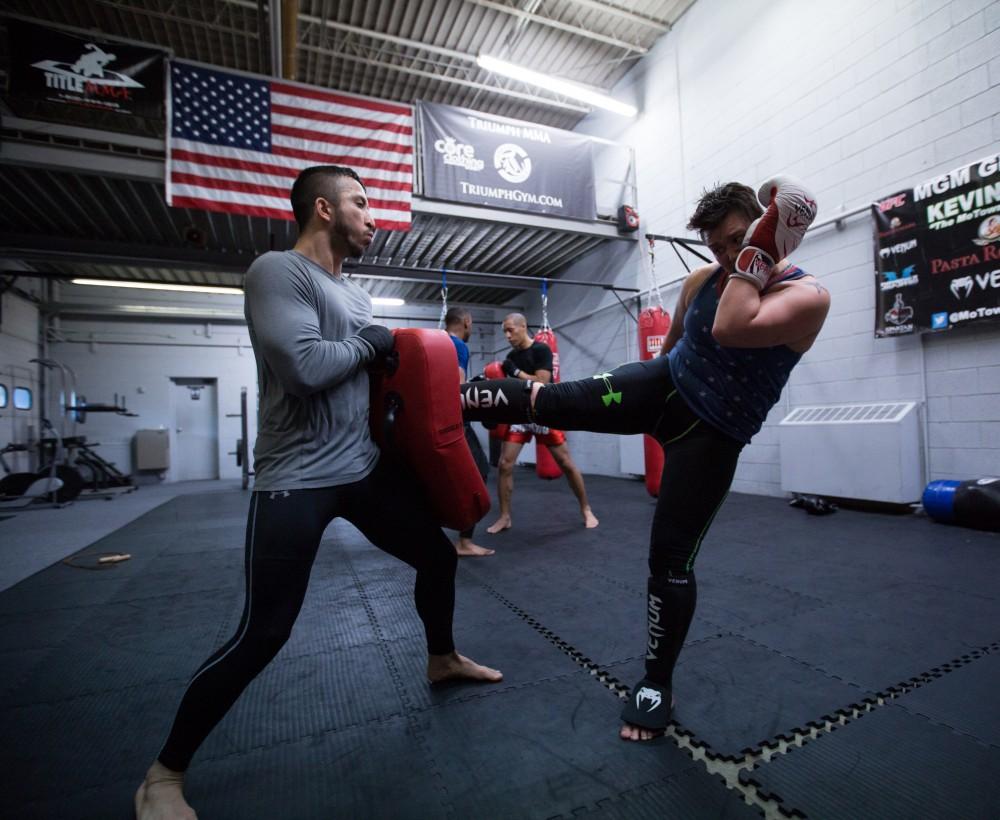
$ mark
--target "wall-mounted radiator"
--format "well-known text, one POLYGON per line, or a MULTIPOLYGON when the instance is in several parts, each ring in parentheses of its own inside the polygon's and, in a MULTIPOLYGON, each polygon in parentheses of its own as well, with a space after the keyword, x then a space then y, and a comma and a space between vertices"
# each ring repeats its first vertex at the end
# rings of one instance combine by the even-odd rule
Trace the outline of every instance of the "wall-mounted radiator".
POLYGON ((923 464, 918 402, 880 402, 796 407, 779 424, 779 433, 782 491, 895 503, 910 503, 919 500, 923 489, 923 464))

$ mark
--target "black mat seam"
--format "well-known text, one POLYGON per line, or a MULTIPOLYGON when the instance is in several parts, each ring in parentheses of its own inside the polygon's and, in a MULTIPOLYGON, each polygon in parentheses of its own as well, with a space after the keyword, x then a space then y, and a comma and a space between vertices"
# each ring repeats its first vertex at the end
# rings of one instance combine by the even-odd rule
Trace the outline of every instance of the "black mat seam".
MULTIPOLYGON (((694 761, 703 762, 706 770, 711 775, 720 775, 725 788, 740 795, 744 802, 766 814, 769 809, 791 818, 806 816, 797 809, 786 809, 781 798, 776 795, 770 795, 762 801, 757 798, 758 790, 748 788, 739 780, 738 775, 728 777, 718 771, 718 764, 723 759, 713 751, 710 745, 672 719, 668 725, 665 736, 671 740, 694 761)), ((536 631, 552 643, 620 699, 624 700, 629 697, 631 689, 609 673, 606 669, 589 658, 510 600, 488 583, 480 582, 485 589, 536 631)), ((712 636, 693 643, 716 639, 712 636)))
MULTIPOLYGON (((796 727, 776 736, 771 743, 762 744, 761 754, 753 761, 748 754, 739 767, 748 771, 758 770, 775 758, 817 740, 877 709, 892 705, 904 706, 904 712, 914 714, 901 699, 911 692, 944 676, 973 663, 980 658, 1000 652, 1000 641, 983 646, 883 690, 858 702, 839 708, 815 721, 808 721, 803 728, 796 727)), ((935 722, 923 715, 918 715, 923 719, 976 741, 980 745, 990 749, 996 747, 944 723, 935 722)), ((763 788, 759 781, 747 778, 758 790, 763 788)))
POLYGON ((722 576, 732 580, 739 580, 761 586, 767 587, 796 597, 814 601, 820 606, 827 606, 831 603, 820 597, 803 593, 770 581, 765 581, 745 574, 728 572, 724 570, 713 569, 711 571, 711 576, 722 576))
POLYGON ((956 727, 941 719, 932 717, 909 706, 901 700, 898 700, 893 704, 903 709, 907 714, 931 724, 948 730, 953 733, 971 741, 977 745, 989 749, 996 750, 1000 750, 1000 743, 992 743, 969 733, 967 730, 963 730, 956 727))
POLYGON ((422 730, 415 707, 410 698, 404 685, 400 671, 390 651, 380 624, 375 614, 374 609, 361 581, 353 561, 348 557, 347 561, 349 569, 370 623, 375 633, 379 651, 388 670, 398 693, 404 710, 404 716, 420 750, 421 757, 431 772, 431 781, 439 796, 441 810, 447 815, 455 815, 456 811, 452 803, 441 768, 433 754, 430 743, 422 730))

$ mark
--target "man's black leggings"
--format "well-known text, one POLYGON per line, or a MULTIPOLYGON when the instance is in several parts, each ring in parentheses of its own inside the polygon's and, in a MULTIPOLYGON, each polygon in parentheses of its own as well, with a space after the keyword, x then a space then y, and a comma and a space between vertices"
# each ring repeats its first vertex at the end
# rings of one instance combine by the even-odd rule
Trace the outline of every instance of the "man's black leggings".
POLYGON ((688 630, 696 603, 696 586, 693 567, 704 536, 729 490, 743 444, 718 430, 695 415, 674 387, 666 356, 651 360, 627 364, 591 378, 545 385, 538 393, 533 416, 529 409, 527 383, 515 379, 487 380, 461 386, 465 419, 515 423, 531 421, 558 429, 620 434, 650 434, 663 445, 665 457, 660 489, 653 520, 649 547, 647 677, 669 688, 674 664, 688 630))
POLYGON ((245 564, 246 588, 243 614, 235 635, 198 669, 184 694, 170 734, 157 759, 169 769, 185 771, 195 751, 248 685, 259 674, 285 644, 302 605, 315 556, 326 526, 338 516, 350 521, 371 543, 417 569, 414 594, 416 609, 424 624, 429 654, 446 654, 453 651, 452 624, 457 557, 453 545, 427 512, 428 507, 415 480, 399 472, 384 456, 371 474, 359 482, 326 488, 253 493, 248 517, 245 564))

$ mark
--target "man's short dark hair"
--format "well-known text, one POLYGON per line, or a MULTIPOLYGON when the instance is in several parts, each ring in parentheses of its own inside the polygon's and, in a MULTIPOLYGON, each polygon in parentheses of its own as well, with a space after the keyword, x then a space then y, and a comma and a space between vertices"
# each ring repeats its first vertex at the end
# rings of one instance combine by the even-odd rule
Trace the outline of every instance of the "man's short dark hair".
POLYGON ((445 326, 450 326, 456 324, 463 323, 466 317, 471 317, 471 312, 465 307, 456 306, 448 309, 445 316, 445 326))
POLYGON ((697 230, 703 236, 721 224, 729 214, 735 212, 743 215, 752 221, 761 216, 763 212, 753 189, 740 183, 732 182, 719 185, 712 189, 704 191, 687 225, 688 230, 697 230))
POLYGON ((294 216, 300 232, 305 229, 313 213, 316 198, 323 197, 335 202, 340 180, 345 177, 355 180, 364 188, 364 184, 356 172, 349 167, 334 165, 318 165, 305 168, 299 173, 291 189, 290 199, 294 216))

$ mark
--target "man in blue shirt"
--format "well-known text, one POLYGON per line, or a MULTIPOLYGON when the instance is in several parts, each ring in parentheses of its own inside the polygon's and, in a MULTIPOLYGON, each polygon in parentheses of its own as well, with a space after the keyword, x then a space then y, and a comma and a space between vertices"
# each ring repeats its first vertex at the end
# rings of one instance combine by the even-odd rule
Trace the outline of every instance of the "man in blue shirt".
MULTIPOLYGON (((460 383, 467 381, 468 366, 470 355, 467 343, 471 333, 472 319, 470 311, 463 307, 451 307, 447 312, 445 318, 445 327, 456 349, 458 360, 460 383)), ((455 546, 458 555, 466 557, 480 557, 494 554, 494 550, 485 548, 475 544, 472 540, 474 525, 460 533, 455 546)), ((488 471, 488 460, 470 424, 467 420, 464 424, 465 437, 484 482, 488 471)))

